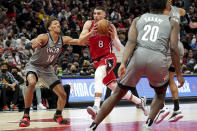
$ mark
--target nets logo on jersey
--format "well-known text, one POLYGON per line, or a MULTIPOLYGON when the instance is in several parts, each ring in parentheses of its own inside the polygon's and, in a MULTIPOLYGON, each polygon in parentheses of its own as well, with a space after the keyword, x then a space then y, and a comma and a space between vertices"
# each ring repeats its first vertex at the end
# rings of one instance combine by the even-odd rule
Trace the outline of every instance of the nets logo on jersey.
POLYGON ((58 54, 60 52, 60 48, 58 47, 47 47, 47 53, 52 54, 58 54))

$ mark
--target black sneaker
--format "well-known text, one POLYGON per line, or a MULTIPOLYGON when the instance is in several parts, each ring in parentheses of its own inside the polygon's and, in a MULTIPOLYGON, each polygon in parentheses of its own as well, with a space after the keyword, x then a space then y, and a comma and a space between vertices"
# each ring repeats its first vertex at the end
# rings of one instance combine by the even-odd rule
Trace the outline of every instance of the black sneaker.
POLYGON ((60 124, 61 125, 69 125, 70 123, 70 122, 64 119, 63 119, 62 115, 54 115, 54 116, 53 120, 60 124))

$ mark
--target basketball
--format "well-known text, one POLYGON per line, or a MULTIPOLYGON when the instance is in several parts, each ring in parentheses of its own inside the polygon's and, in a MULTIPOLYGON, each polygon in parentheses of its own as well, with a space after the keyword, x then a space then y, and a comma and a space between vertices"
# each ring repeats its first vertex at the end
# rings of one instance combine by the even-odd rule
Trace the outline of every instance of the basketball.
POLYGON ((102 19, 104 20, 100 20, 98 23, 97 28, 98 33, 102 35, 109 35, 109 31, 110 23, 108 20, 102 19))

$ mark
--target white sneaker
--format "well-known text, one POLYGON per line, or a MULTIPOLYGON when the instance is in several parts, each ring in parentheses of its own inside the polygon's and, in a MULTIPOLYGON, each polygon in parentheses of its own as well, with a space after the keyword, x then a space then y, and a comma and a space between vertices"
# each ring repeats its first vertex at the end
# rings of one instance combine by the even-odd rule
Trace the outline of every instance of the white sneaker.
POLYGON ((172 115, 169 119, 168 121, 170 122, 174 122, 178 121, 178 120, 183 118, 184 116, 181 111, 182 110, 177 110, 179 111, 174 111, 172 115))
POLYGON ((42 105, 44 104, 40 103, 37 105, 37 110, 46 110, 46 107, 42 105))
POLYGON ((164 106, 159 112, 156 118, 155 119, 154 123, 157 124, 158 124, 162 121, 169 115, 170 111, 167 107, 164 106))
POLYGON ((142 127, 141 131, 152 131, 152 126, 148 126, 147 124, 144 124, 142 127))
POLYGON ((99 110, 100 109, 96 106, 90 107, 92 106, 88 106, 87 109, 88 114, 91 115, 93 120, 95 119, 97 114, 99 110))
POLYGON ((145 116, 148 116, 149 113, 148 108, 146 105, 147 98, 144 96, 140 98, 141 100, 141 104, 139 104, 139 108, 143 110, 145 116))

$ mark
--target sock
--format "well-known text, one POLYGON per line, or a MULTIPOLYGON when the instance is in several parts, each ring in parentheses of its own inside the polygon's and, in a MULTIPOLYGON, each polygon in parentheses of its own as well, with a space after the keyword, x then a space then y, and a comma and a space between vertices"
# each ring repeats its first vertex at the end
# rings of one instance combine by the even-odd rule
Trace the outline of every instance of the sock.
POLYGON ((29 108, 25 108, 24 110, 24 114, 28 114, 29 115, 30 110, 30 106, 29 108))
POLYGON ((130 101, 134 102, 136 104, 140 104, 141 103, 141 99, 133 95, 131 95, 130 101))
POLYGON ((132 96, 133 96, 131 92, 128 91, 124 97, 123 95, 124 98, 130 101, 132 101, 132 96))
POLYGON ((95 97, 94 104, 94 106, 98 107, 99 109, 100 107, 101 98, 99 97, 95 97))
POLYGON ((93 121, 91 125, 90 126, 90 127, 93 131, 96 130, 96 129, 98 125, 94 122, 93 121))
POLYGON ((150 126, 153 124, 153 120, 150 118, 148 118, 146 122, 147 125, 150 126))
POLYGON ((56 110, 56 115, 62 115, 62 110, 56 110))
POLYGON ((174 111, 175 111, 179 110, 179 100, 177 99, 175 100, 174 101, 174 111))

